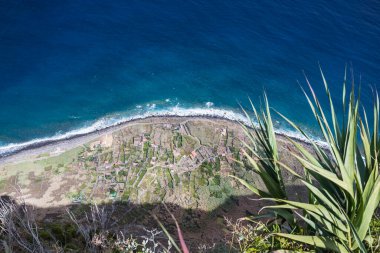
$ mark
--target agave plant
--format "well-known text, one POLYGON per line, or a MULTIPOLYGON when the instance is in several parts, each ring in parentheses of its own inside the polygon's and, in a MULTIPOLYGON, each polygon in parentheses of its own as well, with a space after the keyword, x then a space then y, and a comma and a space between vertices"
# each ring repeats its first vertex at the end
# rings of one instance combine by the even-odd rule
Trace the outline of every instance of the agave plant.
MULTIPOLYGON (((241 123, 241 126, 245 134, 248 138, 248 142, 242 142, 247 149, 242 151, 248 162, 248 163, 253 170, 261 179, 266 189, 260 189, 259 187, 250 184, 246 181, 240 178, 232 176, 256 194, 262 197, 276 199, 288 199, 284 182, 281 172, 279 161, 279 156, 273 124, 271 117, 267 96, 264 93, 264 101, 265 109, 261 109, 259 113, 254 106, 251 100, 249 100, 255 117, 252 119, 247 111, 241 106, 242 110, 253 128, 249 128, 245 125, 241 123)), ((276 221, 280 216, 290 224, 294 226, 294 219, 291 211, 279 209, 274 209, 266 215, 260 216, 260 218, 265 217, 274 218, 276 221)), ((239 163, 244 166, 243 162, 239 163)))
MULTIPOLYGON (((379 151, 380 139, 378 132, 379 114, 379 98, 376 93, 373 109, 373 124, 369 124, 365 109, 360 110, 360 98, 355 97, 355 90, 353 85, 346 102, 346 73, 344 78, 342 102, 344 115, 341 120, 338 119, 327 83, 322 70, 321 75, 330 106, 328 111, 332 119, 328 118, 307 78, 305 78, 310 90, 310 95, 304 91, 307 100, 328 148, 319 146, 313 139, 292 121, 280 114, 292 126, 309 140, 313 148, 312 153, 298 143, 290 139, 299 153, 291 153, 302 165, 305 171, 303 175, 298 174, 291 168, 279 162, 273 156, 278 157, 277 150, 272 154, 255 154, 254 160, 249 154, 245 153, 251 165, 261 172, 260 176, 264 182, 270 177, 275 181, 282 175, 278 172, 274 175, 270 171, 278 171, 279 166, 289 171, 304 184, 309 193, 309 199, 308 203, 287 200, 286 196, 278 197, 263 190, 259 190, 252 186, 253 192, 264 198, 274 200, 276 204, 265 208, 276 211, 281 216, 281 210, 288 210, 305 222, 309 227, 307 235, 297 235, 277 232, 276 236, 284 237, 314 246, 319 248, 337 252, 367 252, 371 245, 371 238, 369 234, 370 222, 380 201, 379 151), (273 161, 263 163, 269 158, 273 161)), ((270 136, 270 139, 264 137, 264 146, 275 141, 273 127, 260 128, 259 130, 267 133, 257 134, 255 141, 256 145, 263 145, 263 139, 259 136, 270 136)), ((266 101, 266 108, 262 113, 266 123, 271 122, 268 103, 266 101)), ((283 191, 283 184, 277 184, 277 191, 283 191)), ((288 220, 289 211, 284 218, 288 220)), ((254 150, 254 145, 247 150, 254 150)), ((247 134, 250 140, 253 135, 247 134)), ((254 114, 258 114, 253 106, 254 114)))

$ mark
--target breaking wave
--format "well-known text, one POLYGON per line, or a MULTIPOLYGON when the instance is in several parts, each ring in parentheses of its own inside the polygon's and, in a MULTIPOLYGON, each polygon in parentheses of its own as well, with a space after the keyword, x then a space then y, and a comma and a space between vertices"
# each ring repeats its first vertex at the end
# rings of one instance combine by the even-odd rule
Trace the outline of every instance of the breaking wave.
MULTIPOLYGON (((77 129, 69 131, 65 133, 59 133, 49 137, 34 139, 26 142, 18 143, 12 143, 0 146, 0 157, 4 157, 19 151, 31 148, 39 147, 45 145, 59 141, 69 140, 70 139, 113 127, 132 121, 152 117, 164 117, 166 116, 171 117, 175 116, 182 117, 199 117, 220 118, 240 122, 246 125, 251 125, 248 119, 242 114, 231 109, 224 109, 211 107, 206 105, 207 108, 199 107, 191 108, 187 108, 176 106, 160 109, 156 109, 156 104, 147 104, 147 110, 142 112, 142 107, 136 106, 137 109, 128 116, 110 116, 102 118, 92 123, 77 129)), ((279 134, 285 135, 302 141, 309 142, 306 138, 300 134, 294 131, 283 129, 278 129, 275 131, 279 134)), ((312 139, 324 147, 326 143, 316 138, 312 139)))

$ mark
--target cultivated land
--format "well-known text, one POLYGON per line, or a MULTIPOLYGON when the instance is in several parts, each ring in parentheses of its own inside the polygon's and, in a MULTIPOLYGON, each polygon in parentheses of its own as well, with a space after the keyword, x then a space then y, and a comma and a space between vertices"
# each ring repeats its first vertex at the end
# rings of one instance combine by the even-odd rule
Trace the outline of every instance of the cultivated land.
MULTIPOLYGON (((200 240, 208 243, 222 241, 226 230, 224 217, 234 219, 243 217, 252 212, 258 212, 264 203, 252 200, 251 192, 228 175, 234 175, 259 184, 258 177, 247 167, 240 166, 236 161, 244 161, 241 150, 245 136, 239 124, 228 120, 191 117, 156 117, 131 122, 99 132, 31 150, 26 150, 12 156, 0 159, 0 195, 9 197, 17 201, 23 200, 28 205, 33 206, 39 215, 39 220, 46 222, 53 222, 64 216, 66 208, 74 210, 78 215, 82 214, 88 205, 95 203, 102 205, 116 207, 117 211, 113 212, 114 228, 154 226, 150 213, 156 213, 160 219, 170 224, 167 212, 161 203, 166 203, 182 225, 187 241, 200 240)), ((279 147, 281 158, 284 162, 298 167, 288 152, 294 148, 283 135, 279 140, 279 147)), ((302 198, 296 182, 291 175, 285 175, 291 190, 300 194, 297 198, 302 198)))

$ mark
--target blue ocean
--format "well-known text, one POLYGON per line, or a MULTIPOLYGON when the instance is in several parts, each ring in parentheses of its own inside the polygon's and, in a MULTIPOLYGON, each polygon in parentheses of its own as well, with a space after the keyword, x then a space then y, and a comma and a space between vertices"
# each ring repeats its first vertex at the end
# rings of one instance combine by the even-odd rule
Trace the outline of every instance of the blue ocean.
MULTIPOLYGON (((320 64, 330 85, 336 104, 340 101, 345 66, 353 70, 356 83, 361 82, 363 104, 371 107, 373 91, 380 85, 380 3, 375 0, 362 1, 350 0, 283 1, 213 0, 202 1, 154 0, 105 1, 95 0, 40 1, 28 0, 0 1, 0 146, 5 150, 15 144, 50 138, 61 138, 102 128, 131 118, 169 113, 181 115, 202 114, 223 115, 239 118, 239 104, 248 105, 248 96, 259 106, 264 90, 268 95, 271 106, 289 117, 317 136, 315 125, 300 86, 305 86, 304 72, 319 95, 323 95, 323 87, 319 71, 320 64)), ((286 130, 288 126, 276 121, 277 127, 286 130)))

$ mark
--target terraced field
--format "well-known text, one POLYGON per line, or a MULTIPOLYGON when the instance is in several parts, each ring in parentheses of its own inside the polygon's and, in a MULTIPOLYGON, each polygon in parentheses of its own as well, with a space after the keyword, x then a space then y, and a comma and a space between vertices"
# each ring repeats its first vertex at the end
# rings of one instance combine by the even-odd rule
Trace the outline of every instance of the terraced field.
MULTIPOLYGON (((126 215, 125 211, 120 211, 115 219, 124 224, 151 224, 151 212, 158 213, 161 218, 168 215, 160 203, 165 203, 173 207, 172 211, 184 227, 187 237, 198 238, 200 230, 205 240, 212 241, 212 237, 223 238, 224 217, 239 218, 249 213, 258 211, 263 203, 251 200, 252 194, 228 175, 236 175, 256 184, 260 184, 254 173, 246 166, 239 166, 239 161, 244 162, 242 152, 244 136, 238 124, 226 120, 187 118, 173 118, 163 120, 157 119, 139 121, 98 136, 91 140, 69 149, 54 148, 28 156, 16 162, 4 162, 0 164, 0 195, 10 197, 16 200, 20 200, 40 210, 42 218, 50 213, 56 214, 64 211, 66 207, 74 208, 80 213, 83 207, 96 203, 103 205, 123 204, 135 206, 126 215)), ((292 162, 285 151, 292 148, 285 138, 280 138, 279 148, 285 162, 292 162)), ((287 183, 294 184, 292 176, 288 175, 287 183)))

